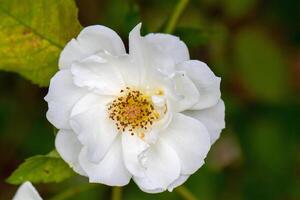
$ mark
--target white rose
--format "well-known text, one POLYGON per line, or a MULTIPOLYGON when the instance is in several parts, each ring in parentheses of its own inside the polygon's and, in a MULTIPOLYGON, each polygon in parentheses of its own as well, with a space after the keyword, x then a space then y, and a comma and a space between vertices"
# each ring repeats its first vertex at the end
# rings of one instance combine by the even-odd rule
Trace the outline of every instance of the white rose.
POLYGON ((122 186, 128 184, 131 178, 144 192, 155 193, 170 190, 186 181, 189 176, 197 171, 203 164, 211 145, 217 139, 225 125, 224 120, 224 104, 220 97, 220 78, 216 77, 206 64, 197 60, 190 60, 187 47, 179 38, 168 34, 149 34, 144 37, 140 36, 140 23, 130 32, 129 39, 129 53, 127 53, 120 37, 112 30, 106 27, 97 25, 84 28, 76 39, 71 40, 62 51, 59 61, 59 70, 51 80, 49 91, 45 99, 48 103, 49 109, 47 113, 47 118, 59 131, 56 137, 55 145, 62 158, 78 173, 89 178, 89 182, 100 183, 113 186, 122 186))
POLYGON ((18 189, 12 200, 42 200, 42 199, 37 191, 31 183, 27 181, 28 182, 24 182, 18 189))

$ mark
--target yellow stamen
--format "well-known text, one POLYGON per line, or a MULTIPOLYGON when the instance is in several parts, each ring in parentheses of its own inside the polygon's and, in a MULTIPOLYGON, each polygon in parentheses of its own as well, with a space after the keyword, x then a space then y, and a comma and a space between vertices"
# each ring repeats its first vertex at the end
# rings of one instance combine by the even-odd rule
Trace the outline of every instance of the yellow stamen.
POLYGON ((155 109, 150 97, 137 90, 130 89, 128 86, 126 89, 120 91, 121 95, 114 100, 108 105, 109 117, 111 119, 114 121, 117 128, 120 132, 128 131, 131 132, 131 135, 134 135, 134 133, 138 133, 138 136, 142 138, 145 136, 143 132, 150 128, 154 121, 159 119, 160 115, 155 109))

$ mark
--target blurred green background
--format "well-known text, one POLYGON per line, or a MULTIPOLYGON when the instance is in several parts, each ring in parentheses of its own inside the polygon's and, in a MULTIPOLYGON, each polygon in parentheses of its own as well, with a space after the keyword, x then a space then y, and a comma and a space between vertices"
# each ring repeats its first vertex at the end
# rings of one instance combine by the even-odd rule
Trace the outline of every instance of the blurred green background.
MULTIPOLYGON (((200 200, 226 199, 231 200, 247 199, 280 200, 295 200, 300 199, 300 64, 300 0, 191 0, 181 16, 174 33, 187 43, 192 59, 198 59, 207 62, 217 76, 222 77, 222 95, 226 105, 226 128, 211 150, 204 166, 184 184, 200 200)), ((54 148, 54 137, 52 128, 45 118, 47 106, 43 99, 48 88, 40 88, 16 74, 0 71, 0 199, 11 199, 17 188, 6 183, 5 180, 11 173, 25 158, 38 154, 46 154, 54 148)), ((128 32, 139 22, 143 22, 143 33, 162 31, 178 0, 135 0, 78 0, 79 18, 82 25, 102 24, 115 30, 122 36, 124 43, 128 42, 128 32)), ((56 184, 42 184, 36 185, 42 196, 47 199, 74 186, 81 187, 80 185, 87 182, 86 178, 74 177, 62 183, 56 184)), ((131 183, 123 190, 123 198, 129 200, 152 199, 181 199, 176 193, 167 192, 155 195, 143 194, 135 184, 131 183)), ((109 199, 111 188, 97 184, 93 189, 77 194, 69 199, 109 199)))

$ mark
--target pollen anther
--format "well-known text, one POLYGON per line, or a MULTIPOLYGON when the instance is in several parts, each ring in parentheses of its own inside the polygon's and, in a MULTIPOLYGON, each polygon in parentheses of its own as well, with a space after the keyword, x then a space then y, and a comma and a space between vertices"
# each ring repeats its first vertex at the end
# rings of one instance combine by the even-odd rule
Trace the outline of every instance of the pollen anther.
POLYGON ((155 109, 150 97, 144 94, 140 90, 131 89, 129 86, 124 89, 120 90, 120 95, 108 105, 109 118, 113 120, 118 130, 123 132, 126 130, 132 133, 131 135, 136 132, 141 132, 142 130, 146 131, 153 123, 155 121, 159 119, 160 115, 155 109))

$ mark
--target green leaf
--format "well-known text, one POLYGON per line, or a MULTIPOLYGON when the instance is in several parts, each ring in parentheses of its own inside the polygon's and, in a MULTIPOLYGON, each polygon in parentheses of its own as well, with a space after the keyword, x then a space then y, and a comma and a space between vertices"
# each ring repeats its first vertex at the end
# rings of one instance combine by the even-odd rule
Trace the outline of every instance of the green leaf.
POLYGON ((241 80, 250 95, 262 101, 273 102, 278 102, 287 98, 288 90, 288 73, 286 60, 281 50, 268 35, 258 30, 245 29, 236 35, 234 46, 234 61, 238 71, 238 75, 237 79, 241 80))
POLYGON ((59 157, 58 153, 54 150, 49 153, 50 154, 44 155, 39 155, 31 157, 25 160, 25 162, 20 165, 10 176, 6 181, 11 184, 20 184, 26 181, 30 181, 34 183, 43 183, 56 182, 60 182, 70 177, 74 174, 73 170, 59 157))
POLYGON ((68 41, 79 33, 81 27, 77 19, 77 9, 74 0, 65 0, 61 1, 53 0, 0 0, 0 58, 0 70, 16 72, 20 74, 35 83, 41 86, 47 86, 50 79, 57 70, 57 65, 59 53, 68 41))

